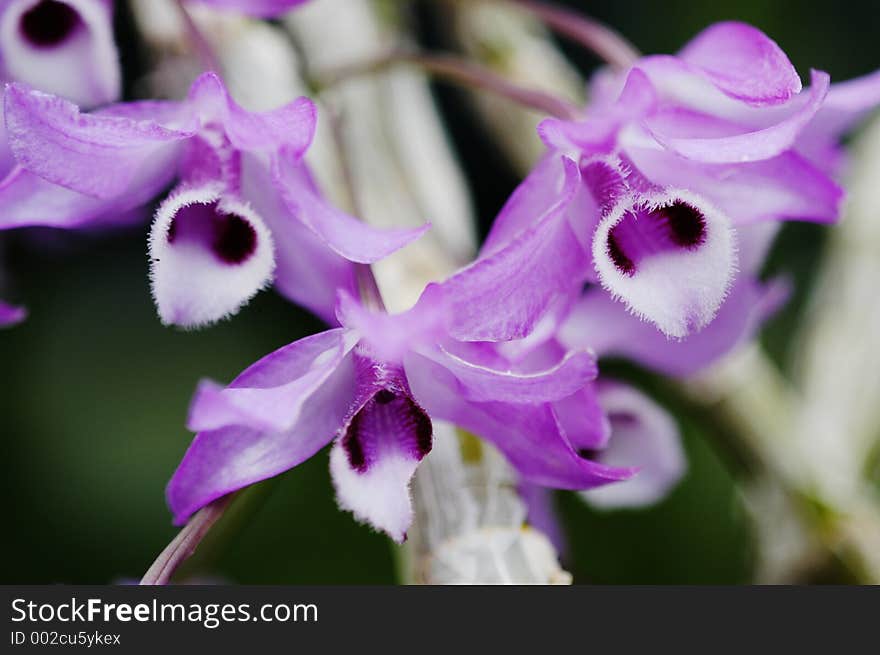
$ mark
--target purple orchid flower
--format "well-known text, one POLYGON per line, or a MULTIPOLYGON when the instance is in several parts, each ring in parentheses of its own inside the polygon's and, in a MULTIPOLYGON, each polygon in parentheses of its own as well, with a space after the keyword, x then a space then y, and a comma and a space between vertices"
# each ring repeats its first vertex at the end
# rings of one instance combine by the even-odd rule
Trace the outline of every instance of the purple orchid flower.
POLYGON ((206 5, 216 9, 236 11, 243 14, 261 17, 275 17, 283 14, 297 6, 303 4, 309 0, 187 0, 192 3, 206 5))
POLYGON ((112 27, 113 5, 112 0, 6 0, 0 9, 0 77, 25 83, 41 90, 67 98, 85 107, 94 107, 117 100, 121 90, 120 66, 112 27))
POLYGON ((550 151, 511 197, 496 221, 482 252, 490 254, 526 233, 554 207, 565 204, 545 230, 554 231, 561 250, 548 250, 545 265, 561 272, 560 253, 574 249, 584 266, 572 273, 575 279, 556 291, 565 294, 593 282, 634 315, 648 321, 667 336, 681 338, 700 331, 712 322, 728 298, 754 296, 757 272, 780 220, 836 221, 843 193, 831 176, 839 169, 839 136, 880 100, 880 73, 830 88, 828 74, 813 70, 810 90, 802 91, 799 77, 781 49, 763 33, 747 24, 719 22, 696 37, 676 56, 643 57, 622 75, 601 71, 594 83, 584 121, 544 120, 538 130, 550 151))
MULTIPOLYGON (((684 475, 686 464, 676 423, 666 411, 636 389, 614 380, 600 378, 583 386, 574 393, 554 403, 554 408, 561 425, 582 457, 607 465, 632 468, 638 472, 629 479, 610 485, 607 492, 595 495, 592 490, 582 492, 584 498, 607 507, 637 507, 659 502, 684 475)), ((507 367, 520 368, 543 367, 570 352, 587 351, 601 356, 614 353, 606 344, 624 342, 631 335, 624 334, 619 340, 603 333, 616 331, 623 322, 597 302, 605 302, 648 335, 649 343, 645 349, 657 362, 670 366, 677 356, 698 364, 712 355, 701 352, 700 342, 690 345, 698 352, 688 360, 687 343, 704 337, 705 332, 722 329, 713 323, 704 332, 681 341, 668 340, 651 326, 631 316, 600 289, 593 289, 580 300, 561 302, 545 313, 528 337, 520 340, 494 344, 494 348, 507 367), (594 351, 591 342, 593 338, 603 349, 594 351)), ((525 480, 526 500, 534 501, 536 512, 547 505, 546 498, 525 480)), ((728 318, 732 326, 727 328, 738 340, 743 338, 743 327, 728 318)), ((726 334, 707 338, 713 346, 720 342, 729 347, 726 334)))
POLYGON ((356 289, 354 263, 372 263, 411 241, 427 229, 376 231, 330 206, 319 193, 302 158, 314 135, 316 116, 314 103, 303 97, 273 111, 251 114, 232 100, 218 76, 206 72, 195 81, 185 101, 121 103, 85 115, 67 101, 13 83, 7 87, 5 105, 8 144, 16 164, 0 184, 0 229, 37 225, 70 228, 119 222, 132 209, 143 206, 177 178, 178 184, 158 208, 149 239, 152 290, 162 323, 189 326, 204 325, 235 312, 274 278, 278 291, 329 321, 333 321, 336 291, 356 289))
MULTIPOLYGON (((681 480, 687 470, 687 462, 676 422, 664 409, 638 390, 622 383, 603 380, 595 385, 598 401, 607 421, 608 437, 603 448, 582 454, 606 465, 636 467, 639 471, 629 479, 577 493, 585 503, 602 510, 640 509, 651 506, 663 500, 681 480)), ((526 503, 528 523, 546 535, 564 558, 569 554, 567 536, 553 501, 552 489, 524 482, 520 487, 521 496, 526 503)))
MULTIPOLYGON (((421 459, 432 450, 432 418, 446 420, 496 444, 528 483, 561 488, 585 489, 628 478, 634 469, 607 466, 580 456, 578 450, 597 445, 597 429, 579 402, 597 372, 593 355, 585 350, 558 354, 543 351, 539 357, 510 362, 499 350, 498 344, 480 340, 484 330, 467 327, 477 311, 467 299, 455 293, 463 285, 505 276, 479 262, 440 285, 430 285, 414 308, 397 316, 371 311, 342 292, 338 310, 341 327, 303 339, 272 353, 243 372, 226 389, 203 381, 191 406, 188 427, 198 433, 167 488, 168 503, 178 524, 212 500, 296 466, 332 441, 330 466, 340 506, 401 542, 413 517, 407 486, 421 459)), ((512 324, 493 315, 494 307, 485 308, 485 324, 493 324, 498 336, 512 324)))
POLYGON ((9 327, 21 322, 27 317, 27 311, 25 308, 11 305, 0 300, 0 327, 9 327))
POLYGON ((599 402, 610 423, 610 434, 606 447, 592 455, 594 460, 609 466, 639 468, 638 474, 617 484, 580 492, 580 496, 591 505, 607 509, 644 507, 659 502, 681 479, 688 468, 677 425, 670 415, 652 400, 632 387, 614 382, 599 383, 598 396, 599 402))

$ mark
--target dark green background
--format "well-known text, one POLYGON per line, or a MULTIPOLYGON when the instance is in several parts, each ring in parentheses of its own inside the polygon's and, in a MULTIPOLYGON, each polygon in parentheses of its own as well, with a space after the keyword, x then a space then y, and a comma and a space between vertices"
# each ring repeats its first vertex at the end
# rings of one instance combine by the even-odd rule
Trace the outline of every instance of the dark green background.
MULTIPOLYGON (((106 582, 139 576, 174 533, 162 491, 191 437, 183 427, 189 398, 199 377, 226 381, 261 355, 321 328, 318 322, 270 292, 262 293, 234 319, 195 334, 161 327, 155 315, 147 282, 146 225, 108 235, 39 231, 2 235, 11 282, 4 296, 27 303, 32 315, 24 325, 0 333, 0 452, 3 536, 0 540, 0 583, 106 582)), ((666 501, 649 511, 593 512, 568 493, 557 498, 571 537, 571 567, 577 582, 720 583, 748 581, 752 564, 749 529, 727 467, 713 441, 713 426, 679 412, 691 464, 687 478, 666 501)), ((335 509, 324 453, 280 478, 263 506, 221 553, 213 573, 229 581, 253 583, 378 583, 394 581, 392 549, 386 540, 335 509)), ((732 17, 752 22, 774 36, 804 76, 812 65, 829 71, 837 81, 880 67, 876 33, 880 12, 875 2, 815 3, 788 1, 701 1, 625 2, 606 0, 571 4, 613 24, 646 52, 672 52, 707 23, 732 17)), ((514 172, 486 139, 455 91, 438 87, 438 97, 456 127, 453 132, 476 195, 484 229, 516 182, 514 172)), ((793 272, 799 288, 794 304, 769 326, 763 338, 778 362, 786 362, 785 344, 821 252, 823 229, 809 226, 789 226, 770 260, 771 270, 793 272)), ((141 62, 123 11, 118 21, 126 67, 132 78, 141 62)), ((423 5, 418 12, 427 41, 437 42, 438 25, 423 25, 431 12, 423 5)), ((594 65, 592 57, 565 46, 584 70, 594 65)))

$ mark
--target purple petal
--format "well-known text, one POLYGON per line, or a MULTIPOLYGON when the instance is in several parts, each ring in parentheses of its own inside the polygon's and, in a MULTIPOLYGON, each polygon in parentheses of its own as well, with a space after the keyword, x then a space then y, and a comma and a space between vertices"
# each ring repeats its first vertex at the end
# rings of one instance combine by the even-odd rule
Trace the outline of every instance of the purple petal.
POLYGON ((251 427, 268 431, 288 431, 297 421, 310 394, 327 380, 355 344, 350 334, 341 329, 332 329, 294 342, 268 355, 249 367, 224 388, 209 381, 203 382, 197 391, 190 408, 188 428, 193 431, 213 430, 234 425, 251 427))
POLYGON ((4 77, 22 82, 47 92, 65 97, 87 108, 111 102, 119 97, 121 90, 120 63, 114 40, 112 21, 112 0, 6 0, 0 19, 0 61, 4 77))
MULTIPOLYGON (((706 163, 741 163, 772 158, 793 147, 798 137, 819 110, 828 92, 830 80, 828 74, 820 71, 811 71, 811 85, 808 96, 786 117, 769 127, 740 134, 712 138, 698 137, 676 137, 656 129, 651 129, 651 133, 657 141, 667 148, 687 158, 706 163)), ((688 126, 684 124, 677 128, 684 131, 688 126)))
POLYGON ((626 304, 631 312, 653 323, 664 333, 673 337, 683 337, 701 329, 712 320, 726 295, 736 267, 736 257, 733 234, 726 216, 699 197, 687 191, 671 190, 621 201, 599 224, 593 241, 593 260, 603 287, 626 304))
POLYGON ((0 300, 0 327, 10 327, 24 321, 27 316, 27 310, 23 307, 10 305, 0 300))
POLYGON ((276 17, 299 5, 303 4, 309 0, 188 0, 186 1, 207 5, 220 10, 232 10, 245 14, 260 17, 276 17))
POLYGON ((520 233, 505 246, 491 251, 441 284, 447 298, 450 334, 453 338, 465 341, 501 341, 523 338, 529 334, 545 312, 559 297, 578 289, 588 274, 588 258, 566 219, 565 212, 580 188, 580 176, 576 163, 564 157, 565 183, 557 201, 535 220, 533 225, 520 233))
POLYGON ((798 143, 798 149, 824 170, 835 173, 839 170, 841 157, 839 146, 840 139, 870 112, 880 106, 880 70, 862 77, 831 85, 829 92, 823 105, 810 125, 810 129, 804 133, 798 143))
POLYGON ((166 495, 176 524, 183 524, 188 516, 213 500, 238 489, 278 474, 303 462, 332 440, 344 424, 356 395, 353 357, 346 355, 351 346, 343 330, 334 330, 287 346, 254 364, 235 380, 226 391, 253 389, 249 402, 254 402, 262 388, 270 398, 263 405, 264 409, 280 398, 276 387, 286 387, 288 404, 275 405, 271 410, 278 414, 273 422, 289 422, 292 426, 286 430, 267 430, 262 428, 264 417, 253 424, 253 411, 240 405, 236 396, 218 397, 217 391, 203 387, 196 399, 190 419, 193 424, 222 424, 229 420, 234 422, 226 426, 200 432, 193 441, 167 488, 166 495), (302 375, 310 375, 310 385, 296 386, 296 379, 302 375), (323 375, 311 375, 317 368, 323 375))
POLYGON ((86 225, 109 224, 127 225, 131 210, 144 204, 170 183, 176 172, 177 150, 164 152, 159 156, 146 160, 131 185, 131 191, 111 199, 100 199, 53 184, 20 167, 14 168, 0 184, 0 230, 18 227, 43 226, 62 228, 74 228, 86 225))
MULTIPOLYGON (((271 230, 275 248, 276 269, 275 274, 275 288, 289 299, 309 309, 329 324, 337 324, 335 313, 337 292, 341 290, 353 295, 357 293, 354 265, 332 251, 316 235, 293 216, 283 202, 270 174, 270 166, 263 156, 243 152, 242 163, 242 194, 271 230)), ((303 167, 303 175, 308 174, 303 167)))
POLYGON ((418 238, 428 229, 429 225, 413 229, 378 230, 332 206, 318 194, 305 173, 303 163, 292 159, 285 153, 277 158, 273 167, 273 179, 290 213, 306 226, 332 250, 348 260, 360 263, 373 263, 387 256, 418 238))
POLYGON ((433 349, 425 349, 418 352, 424 356, 447 369, 459 382, 462 392, 467 399, 478 402, 493 401, 535 404, 559 400, 576 393, 599 374, 593 353, 583 351, 566 353, 561 359, 548 368, 536 371, 521 371, 512 367, 502 370, 469 361, 439 346, 433 349))
POLYGON ((413 399, 404 379, 390 372, 384 365, 374 363, 371 369, 377 378, 366 383, 370 394, 347 423, 331 451, 330 468, 339 503, 342 508, 351 511, 359 519, 386 533, 399 543, 404 541, 413 516, 409 490, 410 481, 420 461, 432 448, 433 430, 431 420, 413 399))
POLYGON ((110 115, 81 114, 76 106, 66 100, 28 89, 17 83, 7 86, 5 97, 5 110, 10 148, 19 163, 26 169, 52 183, 101 199, 109 199, 131 191, 143 173, 145 162, 165 161, 176 153, 181 140, 191 137, 194 132, 169 128, 155 122, 110 115))
POLYGON ((705 197, 722 210, 736 226, 760 221, 785 219, 830 222, 837 220, 844 191, 827 175, 794 151, 786 152, 776 157, 762 161, 737 164, 707 164, 689 160, 667 151, 650 147, 625 146, 626 154, 635 168, 657 185, 686 188, 705 197))
POLYGON ((600 400, 610 420, 612 432, 608 446, 596 455, 598 461, 611 466, 639 466, 638 472, 630 479, 597 489, 581 492, 581 496, 592 505, 603 508, 644 507, 660 501, 684 475, 687 465, 677 425, 667 412, 642 393, 628 386, 617 384, 605 384, 600 391, 600 400))
POLYGON ((259 216, 246 204, 222 195, 222 188, 215 185, 182 189, 173 193, 159 206, 151 231, 149 242, 152 291, 162 323, 193 327, 210 323, 236 312, 254 295, 271 281, 274 264, 273 248, 271 234, 259 216))
POLYGON ((744 23, 730 21, 717 23, 704 30, 686 45, 678 55, 680 59, 698 68, 720 89, 729 96, 750 104, 759 106, 776 104, 786 101, 801 90, 800 78, 786 55, 776 43, 758 29, 744 23))
POLYGON ((734 284, 714 321, 701 331, 682 340, 670 340, 652 326, 629 314, 621 304, 613 300, 602 289, 589 289, 559 330, 559 340, 568 348, 593 347, 600 356, 626 357, 642 365, 671 376, 688 376, 704 368, 752 337, 763 320, 779 308, 786 298, 788 289, 784 282, 778 281, 763 285, 745 276, 734 284))
POLYGON ((520 404, 497 402, 475 402, 467 399, 458 380, 445 368, 419 355, 410 354, 404 362, 408 381, 415 397, 434 419, 449 421, 489 441, 502 451, 517 470, 524 481, 549 487, 571 489, 586 489, 629 477, 633 473, 632 469, 610 467, 590 461, 579 456, 560 427, 549 404, 520 404))
POLYGON ((558 203, 560 196, 566 193, 566 166, 563 158, 556 153, 551 152, 544 156, 514 191, 493 222, 491 230, 481 250, 481 254, 489 255, 505 247, 525 230, 532 227, 550 209, 558 203))
POLYGON ((638 68, 633 68, 628 73, 618 96, 610 106, 594 100, 592 110, 588 109, 587 115, 583 121, 566 121, 554 118, 546 119, 539 124, 537 130, 539 136, 548 148, 566 151, 575 148, 589 155, 598 152, 607 152, 613 149, 612 139, 617 130, 627 121, 636 120, 652 111, 658 102, 657 93, 646 74, 638 68))
POLYGON ((552 490, 532 484, 525 483, 519 485, 519 494, 527 507, 527 522, 547 537, 553 545, 558 554, 564 559, 569 555, 569 546, 564 527, 556 509, 552 490))
POLYGON ((435 343, 445 336, 445 308, 442 289, 437 284, 429 284, 413 308, 397 314, 389 314, 384 311, 375 311, 364 306, 352 295, 343 291, 339 293, 337 316, 341 324, 354 330, 360 335, 362 343, 376 358, 387 361, 400 361, 409 350, 435 343))
POLYGON ((219 76, 211 71, 201 75, 190 88, 188 100, 198 114, 203 125, 218 124, 223 126, 227 136, 234 147, 239 150, 269 150, 274 151, 283 147, 288 149, 298 157, 308 149, 314 135, 316 123, 316 109, 314 103, 306 97, 301 97, 279 108, 264 112, 249 112, 237 104, 231 97, 219 76))
POLYGON ((611 434, 611 426, 600 404, 596 384, 587 384, 569 396, 553 402, 552 407, 555 417, 567 436, 573 448, 577 451, 591 451, 600 449, 605 447, 611 434))

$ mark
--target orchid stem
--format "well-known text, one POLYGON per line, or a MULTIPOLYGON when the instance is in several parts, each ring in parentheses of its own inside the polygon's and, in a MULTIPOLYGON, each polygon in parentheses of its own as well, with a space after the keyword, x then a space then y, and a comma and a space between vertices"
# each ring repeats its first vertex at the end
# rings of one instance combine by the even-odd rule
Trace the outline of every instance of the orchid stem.
POLYGON ((630 67, 640 56, 639 51, 624 37, 609 27, 598 21, 589 18, 580 13, 561 6, 532 0, 504 0, 530 13, 554 31, 584 46, 613 67, 623 69, 630 67))
POLYGON ((206 71, 213 71, 219 74, 222 73, 222 68, 219 60, 212 46, 192 17, 182 0, 176 0, 176 4, 179 10, 192 44, 194 50, 206 71))
POLYGON ((518 104, 548 115, 568 120, 577 118, 580 112, 574 105, 553 95, 536 89, 524 88, 513 83, 485 67, 458 56, 445 54, 427 54, 397 51, 373 60, 332 72, 322 77, 318 86, 323 90, 349 79, 381 71, 399 64, 411 64, 430 74, 469 88, 485 91, 504 97, 518 104))
POLYGON ((229 494, 212 502, 194 514, 178 534, 160 554, 144 575, 140 582, 141 585, 165 585, 169 583, 175 572, 186 560, 190 558, 212 527, 224 514, 236 494, 229 494))

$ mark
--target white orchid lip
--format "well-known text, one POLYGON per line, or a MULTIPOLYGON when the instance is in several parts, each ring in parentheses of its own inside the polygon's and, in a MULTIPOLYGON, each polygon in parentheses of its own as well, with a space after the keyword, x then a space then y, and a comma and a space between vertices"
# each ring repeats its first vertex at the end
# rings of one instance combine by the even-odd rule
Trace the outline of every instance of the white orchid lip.
POLYGON ((107 0, 8 0, 0 11, 0 59, 5 77, 21 81, 41 90, 65 97, 84 107, 93 107, 113 101, 119 97, 121 89, 121 75, 112 24, 112 3, 107 0))
POLYGON ((340 506, 354 513, 357 518, 385 531, 397 542, 406 540, 406 530, 412 521, 413 511, 409 493, 410 481, 420 461, 431 451, 433 444, 433 426, 430 418, 411 396, 404 381, 387 380, 349 420, 335 443, 330 455, 330 469, 340 506))
POLYGON ((682 338, 703 328, 713 319, 726 295, 736 269, 736 254, 733 231, 726 215, 695 194, 682 190, 664 190, 644 194, 634 193, 620 200, 600 221, 593 239, 593 260, 601 283, 612 295, 626 303, 631 312, 653 323, 669 337, 682 338))
POLYGON ((235 312, 271 280, 274 267, 274 258, 271 234, 262 219, 245 202, 225 196, 221 185, 208 185, 203 187, 186 188, 172 194, 159 207, 150 234, 151 280, 154 297, 162 323, 190 327, 211 323, 235 312))

